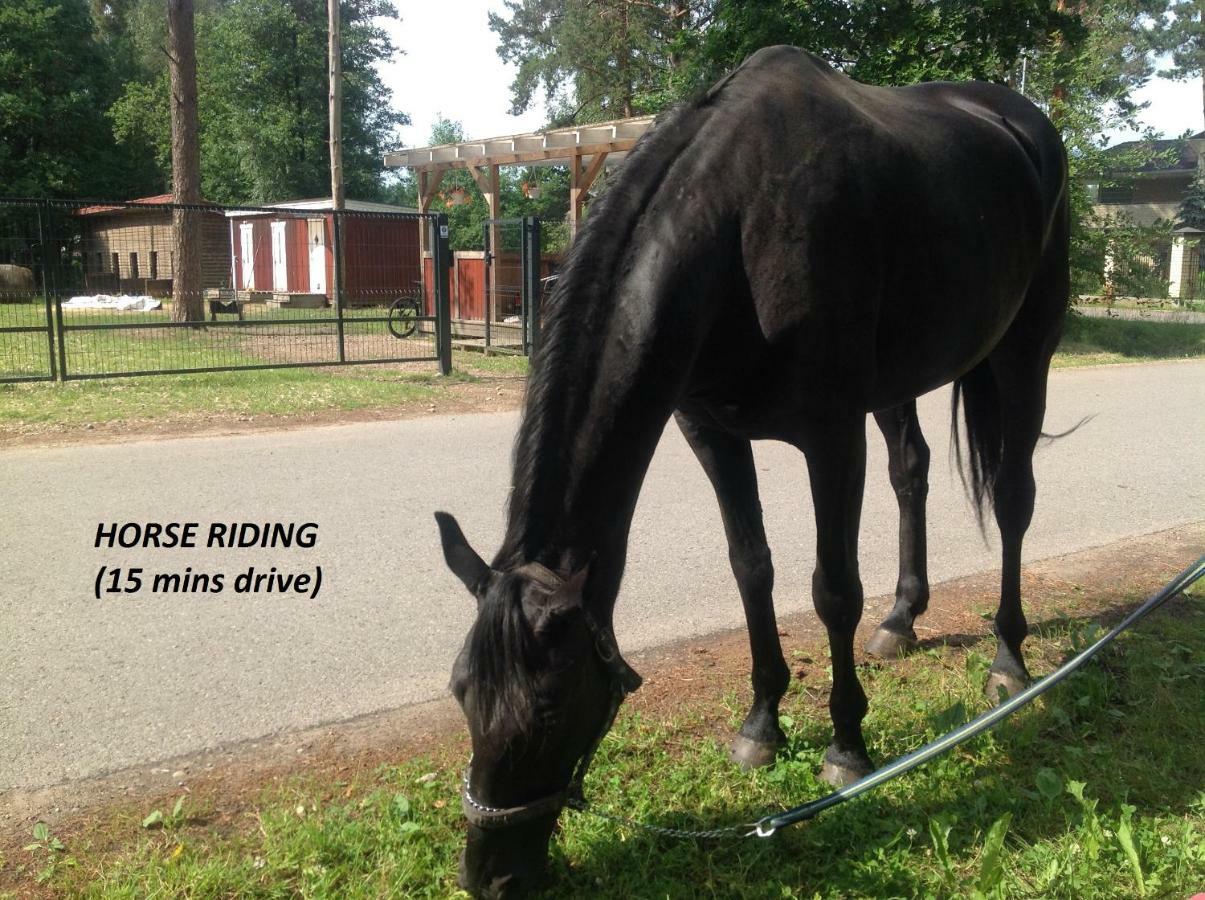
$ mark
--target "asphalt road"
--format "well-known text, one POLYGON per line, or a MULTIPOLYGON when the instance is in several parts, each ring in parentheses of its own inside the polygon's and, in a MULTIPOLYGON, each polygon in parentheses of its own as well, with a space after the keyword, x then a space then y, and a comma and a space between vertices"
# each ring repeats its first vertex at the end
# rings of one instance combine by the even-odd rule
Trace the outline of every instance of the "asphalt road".
MULTIPOLYGON (((487 559, 500 542, 516 413, 362 424, 240 436, 0 451, 0 790, 45 786, 282 731, 344 719, 440 695, 473 611, 472 601, 443 565, 431 511, 453 511, 487 559), (96 549, 98 522, 201 522, 230 522, 317 522, 319 539, 313 549, 96 549), (148 584, 154 573, 226 573, 227 589, 215 594, 92 594, 99 567, 143 567, 148 584), (249 566, 288 573, 323 569, 320 595, 238 594, 230 582, 249 566)), ((1038 450, 1038 509, 1026 545, 1026 559, 1040 559, 1202 519, 1205 507, 1205 361, 1059 371, 1052 376, 1046 429, 1057 433, 1090 413, 1096 417, 1072 436, 1038 450)), ((630 559, 615 618, 620 644, 633 650, 738 624, 741 620, 714 496, 676 428, 670 425, 654 460, 633 526, 630 559)), ((815 531, 802 456, 781 444, 756 448, 768 531, 776 562, 778 607, 789 612, 807 606, 815 531)), ((948 389, 922 398, 921 414, 933 452, 930 500, 930 573, 935 581, 998 567, 995 533, 982 540, 948 459, 948 389)), ((861 545, 861 573, 868 596, 892 590, 896 565, 896 512, 882 442, 872 424, 861 545)))

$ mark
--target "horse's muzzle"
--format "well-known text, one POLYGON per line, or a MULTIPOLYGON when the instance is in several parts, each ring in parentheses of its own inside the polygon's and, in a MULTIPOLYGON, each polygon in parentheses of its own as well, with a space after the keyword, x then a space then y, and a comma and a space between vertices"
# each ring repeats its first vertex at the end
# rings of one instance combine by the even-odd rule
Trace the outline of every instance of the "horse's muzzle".
POLYGON ((544 879, 550 838, 557 816, 553 814, 540 821, 528 822, 508 828, 482 829, 469 824, 466 847, 461 857, 458 876, 458 885, 474 896, 486 900, 501 900, 523 896, 531 892, 544 879))

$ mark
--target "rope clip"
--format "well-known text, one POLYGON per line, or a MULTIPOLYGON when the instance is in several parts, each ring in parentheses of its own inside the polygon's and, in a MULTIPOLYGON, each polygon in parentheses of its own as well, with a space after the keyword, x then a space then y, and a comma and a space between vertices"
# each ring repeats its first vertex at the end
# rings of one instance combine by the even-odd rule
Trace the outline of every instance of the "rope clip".
POLYGON ((761 838, 768 838, 773 836, 777 832, 777 827, 770 823, 772 817, 768 817, 751 824, 751 830, 745 834, 745 838, 755 836, 761 838))

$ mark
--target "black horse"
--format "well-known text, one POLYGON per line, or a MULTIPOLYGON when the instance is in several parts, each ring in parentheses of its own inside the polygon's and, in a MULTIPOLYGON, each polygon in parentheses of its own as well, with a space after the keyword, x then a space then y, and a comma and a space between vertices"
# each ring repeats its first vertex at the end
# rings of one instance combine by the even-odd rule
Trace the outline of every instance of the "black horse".
POLYGON ((1003 87, 977 83, 884 88, 855 84, 800 49, 780 47, 760 51, 697 102, 671 111, 646 134, 582 231, 549 304, 543 344, 534 361, 516 449, 506 538, 490 566, 470 547, 452 517, 437 514, 447 564, 477 598, 479 612, 453 670, 452 688, 468 719, 473 751, 463 802, 469 825, 460 883, 481 896, 503 896, 527 887, 542 869, 556 816, 580 781, 624 694, 640 683, 616 649, 611 624, 637 495, 663 429, 674 413, 717 493, 752 646, 754 700, 734 745, 734 756, 748 764, 768 763, 783 740, 776 709, 789 682, 771 604, 773 572, 762 523, 750 439, 791 442, 806 456, 818 531, 812 599, 831 641, 833 737, 822 775, 834 784, 872 770, 860 727, 868 704, 855 671, 853 639, 864 604, 856 551, 865 466, 865 415, 873 412, 886 435, 902 514, 901 575, 896 605, 871 642, 885 656, 906 649, 927 599, 924 571, 925 445, 916 422, 913 398, 950 381, 966 427, 971 493, 980 508, 993 506, 1003 545, 1002 586, 989 694, 1018 691, 1028 677, 1020 648, 1027 631, 1020 598, 1020 547, 1034 507, 1032 455, 1043 421, 1048 365, 1060 335, 1069 290, 1066 157, 1056 129, 1030 102, 1003 87))

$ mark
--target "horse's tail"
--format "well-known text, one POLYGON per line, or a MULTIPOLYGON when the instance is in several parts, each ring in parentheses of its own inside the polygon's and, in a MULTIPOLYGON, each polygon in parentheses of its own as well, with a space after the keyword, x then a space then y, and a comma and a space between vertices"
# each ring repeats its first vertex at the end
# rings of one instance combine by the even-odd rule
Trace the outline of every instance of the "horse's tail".
POLYGON ((974 506, 979 525, 983 529, 985 507, 994 506, 996 477, 1001 465, 1003 453, 1003 440, 1001 402, 996 381, 988 363, 985 359, 954 382, 951 413, 952 426, 951 441, 961 480, 974 506), (960 437, 959 414, 960 398, 965 426, 967 448, 966 461, 963 456, 960 437))

